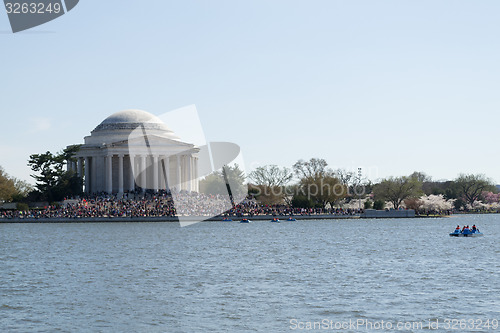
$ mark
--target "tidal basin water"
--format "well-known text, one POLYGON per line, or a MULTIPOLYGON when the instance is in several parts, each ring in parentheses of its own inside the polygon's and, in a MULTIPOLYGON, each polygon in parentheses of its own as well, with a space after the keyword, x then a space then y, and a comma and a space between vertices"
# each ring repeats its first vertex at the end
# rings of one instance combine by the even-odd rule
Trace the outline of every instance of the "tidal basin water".
POLYGON ((0 330, 10 332, 277 332, 297 331, 321 321, 324 330, 351 332, 393 332, 398 323, 422 322, 422 330, 419 325, 401 331, 413 332, 424 331, 440 332, 495 331, 499 329, 470 325, 500 320, 500 215, 470 215, 438 219, 370 220, 335 220, 270 223, 206 222, 182 228, 176 223, 0 224, 0 330), (458 224, 476 224, 486 236, 480 238, 454 238, 447 236, 458 224), (446 320, 466 320, 469 326, 445 329, 446 320), (341 328, 341 323, 365 321, 367 326, 341 328), (429 326, 429 321, 439 324, 439 330, 429 326))

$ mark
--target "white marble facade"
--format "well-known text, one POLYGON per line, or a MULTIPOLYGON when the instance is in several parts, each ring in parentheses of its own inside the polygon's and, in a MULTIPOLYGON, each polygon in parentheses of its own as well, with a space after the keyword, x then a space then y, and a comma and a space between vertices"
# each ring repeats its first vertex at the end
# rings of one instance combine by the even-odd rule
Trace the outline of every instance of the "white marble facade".
POLYGON ((198 191, 198 148, 191 144, 183 142, 156 116, 141 110, 127 110, 113 114, 107 118, 91 132, 90 136, 85 137, 85 142, 75 156, 77 162, 68 162, 68 168, 76 171, 84 180, 84 189, 85 193, 105 192, 110 193, 122 193, 139 189, 150 189, 156 191, 169 188, 177 190, 198 191))

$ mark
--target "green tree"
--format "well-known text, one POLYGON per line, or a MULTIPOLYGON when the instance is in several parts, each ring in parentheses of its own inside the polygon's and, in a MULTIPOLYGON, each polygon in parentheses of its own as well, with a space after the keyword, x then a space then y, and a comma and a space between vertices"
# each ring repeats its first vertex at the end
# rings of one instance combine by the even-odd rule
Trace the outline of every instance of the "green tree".
POLYGON ((24 181, 15 178, 8 175, 0 165, 0 201, 8 202, 15 201, 22 201, 33 189, 31 185, 24 181))
POLYGON ((61 153, 53 154, 48 151, 42 154, 31 154, 28 163, 34 174, 30 175, 36 180, 36 188, 40 194, 41 199, 51 201, 57 201, 62 199, 66 196, 79 195, 82 191, 82 180, 72 171, 65 171, 63 166, 70 161, 75 161, 74 154, 79 150, 80 146, 76 145, 65 148, 61 153))
POLYGON ((208 194, 212 194, 227 195, 227 191, 226 184, 223 177, 221 172, 215 172, 217 173, 212 173, 206 176, 204 179, 200 180, 199 185, 200 193, 208 194))
POLYGON ((298 208, 311 208, 315 205, 314 204, 310 199, 303 195, 294 195, 292 200, 291 203, 293 207, 298 208))
POLYGON ((401 177, 391 177, 382 180, 379 184, 375 185, 373 190, 376 199, 390 201, 393 205, 395 209, 399 208, 404 200, 410 198, 420 197, 422 194, 422 182, 415 177, 410 177, 405 176, 401 177))
POLYGON ((245 198, 248 193, 248 188, 245 182, 245 177, 244 173, 236 163, 234 166, 228 165, 224 166, 222 170, 213 172, 200 181, 199 185, 200 189, 200 193, 211 194, 230 195, 235 202, 239 202, 245 198))
POLYGON ((420 172, 414 171, 409 177, 414 179, 417 181, 422 183, 427 182, 431 182, 432 180, 432 178, 425 173, 424 172, 420 172))
POLYGON ((385 206, 385 204, 384 200, 375 200, 373 204, 373 209, 378 210, 383 210, 385 206))
POLYGON ((246 183, 246 177, 243 171, 239 168, 238 164, 234 164, 233 166, 227 165, 223 167, 223 174, 229 194, 234 202, 240 202, 245 199, 248 194, 248 187, 246 183))
POLYGON ((373 207, 373 203, 372 201, 368 199, 368 201, 367 199, 364 203, 364 209, 371 209, 373 207))
POLYGON ((298 193, 299 189, 299 185, 297 184, 289 184, 291 185, 284 186, 284 190, 285 194, 283 199, 286 205, 292 205, 292 201, 296 193, 298 193))
POLYGON ((11 201, 16 192, 15 184, 15 180, 14 180, 6 173, 5 172, 1 166, 0 169, 0 201, 9 202, 11 201))
POLYGON ((340 200, 346 197, 348 191, 348 187, 342 183, 339 179, 331 175, 327 175, 321 178, 313 184, 317 185, 319 189, 319 193, 314 196, 315 202, 324 207, 329 204, 332 207, 340 200))
POLYGON ((51 193, 52 189, 56 187, 59 177, 61 177, 64 172, 63 169, 63 164, 57 162, 55 156, 51 152, 47 151, 46 153, 42 154, 32 154, 29 159, 28 164, 34 172, 39 173, 31 175, 36 181, 36 189, 41 193, 47 194, 48 197, 51 197, 51 193))
POLYGON ((16 205, 16 209, 19 211, 28 211, 29 209, 29 205, 25 203, 17 203, 16 205))
POLYGON ((261 185, 249 184, 249 192, 261 203, 267 205, 280 204, 284 202, 285 196, 284 187, 270 187, 265 185, 261 185))
POLYGON ((482 174, 475 175, 473 174, 460 174, 458 178, 455 180, 455 184, 458 193, 463 199, 467 203, 473 208, 474 202, 481 200, 482 191, 496 191, 496 188, 491 180, 482 174))

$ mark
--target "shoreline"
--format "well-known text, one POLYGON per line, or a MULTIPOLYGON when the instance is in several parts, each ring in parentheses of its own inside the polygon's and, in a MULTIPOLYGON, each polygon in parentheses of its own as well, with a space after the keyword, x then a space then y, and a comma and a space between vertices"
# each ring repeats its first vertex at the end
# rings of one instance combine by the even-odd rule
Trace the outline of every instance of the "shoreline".
MULTIPOLYGON (((132 222, 136 223, 151 222, 179 222, 178 217, 169 217, 164 216, 160 217, 104 217, 60 218, 42 218, 38 219, 26 218, 10 218, 0 219, 0 224, 5 223, 80 223, 107 223, 132 222)), ((381 218, 361 217, 358 215, 341 215, 323 214, 321 215, 301 215, 293 216, 297 221, 306 220, 347 220, 345 219, 368 220, 379 219, 381 218)), ((217 222, 224 222, 222 216, 211 217, 199 216, 194 216, 190 217, 183 217, 183 221, 217 222)), ((287 216, 259 215, 254 217, 245 216, 245 218, 255 221, 266 221, 270 220, 274 217, 278 217, 281 221, 286 222, 287 216)), ((445 215, 419 215, 421 216, 409 217, 382 217, 385 218, 398 219, 421 218, 437 218, 452 217, 445 215)), ((239 222, 243 217, 230 216, 229 218, 234 222, 239 222)))
MULTIPOLYGON (((154 217, 94 217, 60 218, 41 218, 39 219, 25 218, 0 219, 0 224, 3 223, 89 223, 140 222, 179 222, 178 217, 156 216, 154 217)), ((359 215, 343 215, 345 216, 325 214, 326 215, 316 215, 292 216, 298 220, 316 220, 339 219, 360 219, 359 215)), ((252 217, 246 216, 242 217, 230 216, 228 218, 232 219, 232 222, 237 222, 243 218, 258 221, 264 221, 271 220, 274 216, 284 220, 289 216, 258 215, 252 217)), ((201 216, 183 216, 183 221, 218 222, 224 222, 222 216, 211 217, 201 216)))

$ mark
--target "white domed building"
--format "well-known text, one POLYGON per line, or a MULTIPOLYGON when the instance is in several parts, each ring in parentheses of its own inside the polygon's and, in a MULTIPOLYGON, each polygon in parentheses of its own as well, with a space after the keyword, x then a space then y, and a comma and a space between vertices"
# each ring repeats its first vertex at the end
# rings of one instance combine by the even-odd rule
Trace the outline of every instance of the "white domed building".
POLYGON ((147 112, 140 110, 126 110, 113 114, 100 123, 91 133, 91 135, 84 138, 84 143, 75 156, 77 162, 68 162, 68 168, 76 171, 78 175, 84 179, 85 193, 92 193, 103 192, 120 194, 129 191, 150 189, 156 191, 163 189, 169 189, 192 191, 198 191, 198 148, 191 144, 183 142, 157 117, 147 112))

